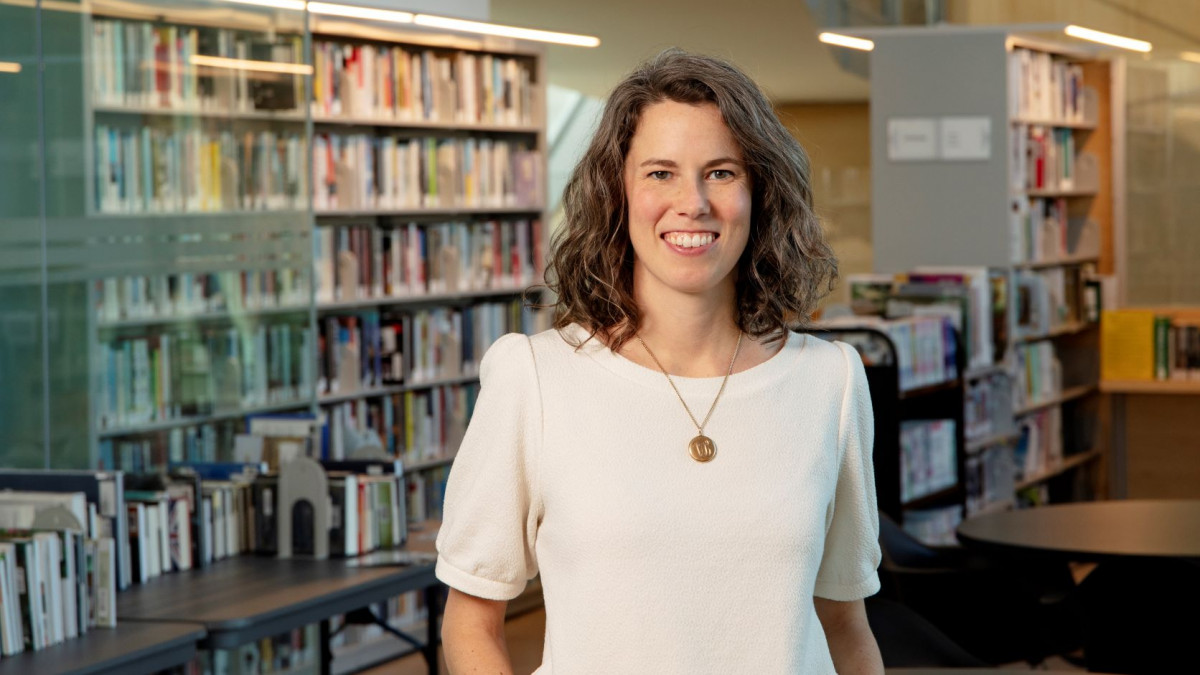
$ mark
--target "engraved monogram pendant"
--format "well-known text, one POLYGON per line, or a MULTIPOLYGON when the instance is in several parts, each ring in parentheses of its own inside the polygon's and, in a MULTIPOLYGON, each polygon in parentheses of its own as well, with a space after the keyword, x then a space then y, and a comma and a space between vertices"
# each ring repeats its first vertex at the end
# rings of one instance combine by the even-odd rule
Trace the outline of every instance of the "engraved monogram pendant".
POLYGON ((689 445, 690 454, 693 459, 698 462, 705 463, 711 461, 715 456, 715 446, 712 439, 702 434, 693 438, 689 445))

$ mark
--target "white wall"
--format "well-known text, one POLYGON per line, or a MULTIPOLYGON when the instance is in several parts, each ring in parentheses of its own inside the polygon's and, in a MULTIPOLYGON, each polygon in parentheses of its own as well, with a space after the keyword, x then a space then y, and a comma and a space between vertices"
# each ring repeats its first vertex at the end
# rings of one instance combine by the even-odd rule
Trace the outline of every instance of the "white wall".
POLYGON ((490 0, 345 0, 346 4, 351 4, 389 9, 419 12, 477 20, 490 20, 490 0))

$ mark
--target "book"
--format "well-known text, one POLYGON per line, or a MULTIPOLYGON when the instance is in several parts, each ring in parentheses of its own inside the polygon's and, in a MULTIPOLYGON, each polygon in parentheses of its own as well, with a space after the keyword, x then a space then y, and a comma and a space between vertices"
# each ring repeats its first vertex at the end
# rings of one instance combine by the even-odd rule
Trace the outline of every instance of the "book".
POLYGON ((1155 315, 1152 311, 1127 309, 1123 310, 1103 310, 1101 318, 1101 379, 1106 380, 1154 380, 1154 327, 1155 315))

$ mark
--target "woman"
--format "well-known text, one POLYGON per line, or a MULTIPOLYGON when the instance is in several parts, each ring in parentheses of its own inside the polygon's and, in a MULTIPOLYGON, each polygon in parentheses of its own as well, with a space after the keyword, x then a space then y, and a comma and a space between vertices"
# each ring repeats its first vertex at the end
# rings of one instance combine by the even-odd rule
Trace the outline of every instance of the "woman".
POLYGON ((812 212, 807 159, 751 79, 724 62, 671 49, 644 65, 615 87, 593 140, 565 190, 566 221, 549 266, 557 299, 555 329, 535 336, 505 335, 482 361, 482 392, 448 484, 436 574, 451 587, 442 630, 451 672, 511 672, 503 634, 504 608, 540 570, 548 620, 542 673, 883 673, 879 653, 866 621, 862 599, 878 590, 877 518, 871 461, 872 419, 864 369, 854 349, 788 331, 803 322, 836 276, 836 263, 812 212))

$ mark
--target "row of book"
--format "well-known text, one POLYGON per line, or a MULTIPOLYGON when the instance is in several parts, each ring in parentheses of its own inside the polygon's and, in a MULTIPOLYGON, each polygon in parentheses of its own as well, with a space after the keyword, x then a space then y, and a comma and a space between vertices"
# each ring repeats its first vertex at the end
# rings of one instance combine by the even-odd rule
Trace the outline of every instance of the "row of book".
POLYGON ((1011 142, 1013 155, 1011 180, 1013 191, 1035 190, 1044 191, 1067 191, 1087 188, 1077 180, 1079 159, 1073 132, 1069 129, 1031 125, 1027 127, 1013 127, 1011 142))
POLYGON ((245 61, 268 61, 281 64, 296 64, 303 53, 303 40, 301 35, 275 35, 211 27, 187 27, 139 21, 126 21, 96 17, 92 22, 91 65, 93 101, 95 105, 194 111, 241 112, 256 110, 296 110, 303 79, 299 73, 266 75, 246 68, 218 67, 206 62, 209 58, 245 61))
POLYGON ((406 476, 408 495, 407 504, 408 514, 411 522, 422 522, 428 520, 440 521, 443 516, 443 506, 446 486, 449 474, 450 468, 446 466, 441 466, 429 470, 406 476))
POLYGON ((544 237, 541 220, 490 220, 471 223, 410 224, 392 227, 353 226, 316 228, 314 258, 318 302, 330 302, 507 288, 523 288, 541 279, 544 267, 544 237))
POLYGON ((95 124, 95 208, 102 214, 205 212, 253 210, 307 209, 306 168, 306 142, 301 132, 211 130, 194 124, 163 126, 126 126, 95 124))
POLYGON ((1012 386, 1008 373, 995 373, 967 383, 964 394, 964 437, 969 441, 1002 435, 1013 431, 1012 426, 1012 386))
POLYGON ((328 457, 335 459, 347 458, 351 439, 370 434, 388 455, 401 459, 406 466, 433 459, 453 457, 461 443, 478 397, 479 386, 476 382, 460 385, 450 385, 344 402, 329 406, 328 457))
POLYGON ((1053 342, 1049 341, 1039 341, 1017 346, 1013 353, 1014 358, 1011 370, 1013 374, 1013 405, 1018 408, 1027 406, 1051 399, 1061 394, 1063 390, 1063 367, 1053 342))
POLYGON ((506 302, 487 302, 464 307, 439 307, 398 314, 381 314, 376 311, 366 311, 353 315, 328 317, 322 322, 318 341, 319 349, 318 392, 330 394, 350 394, 389 384, 410 384, 461 377, 475 373, 487 348, 500 337, 509 332, 531 333, 543 326, 548 319, 545 314, 524 306, 520 299, 506 302))
POLYGON ((1013 461, 1019 480, 1026 480, 1042 474, 1060 465, 1063 460, 1063 422, 1061 406, 1054 406, 1022 417, 1018 422, 1020 430, 1020 439, 1014 449, 1013 461))
POLYGON ((949 317, 937 315, 916 315, 912 316, 885 319, 880 317, 859 316, 840 318, 822 323, 822 327, 833 329, 843 325, 874 328, 886 334, 895 348, 900 390, 907 391, 955 380, 958 376, 957 367, 957 342, 954 325, 949 317))
POLYGON ((1166 315, 1154 316, 1154 380, 1185 380, 1200 381, 1200 324, 1183 322, 1166 315))
POLYGON ((133 337, 117 336, 100 346, 99 383, 95 406, 98 430, 112 430, 226 410, 298 400, 311 390, 314 374, 312 330, 306 325, 275 323, 247 327, 173 328, 164 332, 133 337))
POLYGON ((1008 54, 1009 113, 1013 117, 1019 119, 1050 120, 1065 122, 1083 122, 1088 118, 1082 65, 1053 57, 1050 53, 1015 47, 1008 54))
POLYGON ((1014 503, 1015 491, 1016 468, 1014 464, 1014 443, 1005 443, 986 448, 977 453, 967 457, 964 466, 965 506, 968 517, 981 513, 986 510, 1010 506, 1014 503))
POLYGON ((316 211, 438 208, 539 207, 544 202, 541 152, 530 148, 529 142, 485 138, 403 137, 360 134, 320 133, 313 140, 313 199, 316 211))
POLYGON ((438 122, 460 124, 527 125, 535 123, 535 107, 532 62, 524 59, 481 53, 419 49, 401 46, 361 44, 316 40, 313 44, 313 86, 312 113, 315 118, 348 117, 354 119, 438 122))
POLYGON ((320 624, 311 624, 306 626, 256 640, 231 649, 198 650, 196 656, 180 675, 263 675, 312 672, 320 668, 322 648, 320 624))
POLYGON ((963 520, 962 507, 957 505, 921 509, 912 509, 904 511, 902 526, 905 531, 915 538, 930 546, 942 546, 953 547, 959 545, 956 535, 956 530, 963 520))
POLYGON ((198 315, 227 312, 233 314, 266 309, 294 307, 306 311, 311 295, 309 277, 304 270, 288 268, 273 269, 250 269, 203 273, 182 272, 177 274, 137 275, 99 279, 94 281, 94 315, 99 323, 147 319, 184 319, 198 315))
POLYGON ((1014 307, 1015 312, 1014 335, 1017 339, 1040 337, 1058 329, 1077 325, 1092 320, 1099 291, 1098 283, 1091 280, 1093 265, 1064 266, 1033 270, 1018 270, 1013 273, 1014 307))
POLYGON ((933 420, 908 420, 901 422, 900 435, 901 501, 905 503, 956 485, 958 481, 957 448, 957 425, 953 419, 933 420))
POLYGON ((42 649, 86 634, 90 629, 116 626, 116 600, 115 553, 112 538, 91 539, 81 531, 69 529, 34 528, 29 525, 11 526, 14 520, 27 520, 16 513, 25 498, 39 493, 8 492, 0 503, 0 517, 7 523, 0 530, 0 651, 5 656, 42 649))
POLYGON ((98 440, 97 469, 133 473, 144 473, 160 471, 173 464, 188 463, 208 463, 230 459, 227 449, 234 447, 236 435, 246 426, 244 420, 228 419, 195 424, 180 425, 165 429, 142 432, 132 432, 115 437, 108 437, 98 440))

